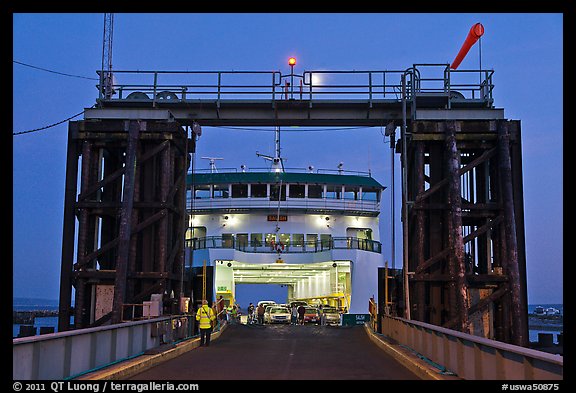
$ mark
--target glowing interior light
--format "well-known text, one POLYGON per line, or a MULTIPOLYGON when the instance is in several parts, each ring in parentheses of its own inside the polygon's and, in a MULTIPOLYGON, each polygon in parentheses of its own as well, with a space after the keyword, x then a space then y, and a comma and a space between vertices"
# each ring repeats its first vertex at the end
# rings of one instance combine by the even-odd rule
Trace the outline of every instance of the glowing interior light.
POLYGON ((294 66, 296 63, 296 59, 294 57, 290 57, 288 61, 288 63, 290 66, 294 66))

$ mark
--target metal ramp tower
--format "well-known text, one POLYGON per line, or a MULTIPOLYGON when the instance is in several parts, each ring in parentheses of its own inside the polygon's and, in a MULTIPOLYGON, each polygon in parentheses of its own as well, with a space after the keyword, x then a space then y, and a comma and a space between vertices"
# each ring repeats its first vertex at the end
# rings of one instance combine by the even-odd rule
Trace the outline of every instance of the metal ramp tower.
MULTIPOLYGON (((404 118, 400 141, 396 150, 401 156, 403 179, 403 221, 405 296, 405 316, 428 323, 523 346, 528 346, 526 284, 520 122, 503 119, 476 119, 473 112, 461 113, 451 111, 450 92, 445 96, 446 112, 433 120, 427 114, 432 100, 442 99, 437 95, 429 95, 419 87, 422 77, 415 67, 405 73, 403 81, 403 104, 404 118)), ((480 93, 486 90, 486 85, 480 84, 480 93)))
POLYGON ((185 180, 190 160, 189 153, 195 148, 184 128, 174 121, 107 120, 96 121, 74 121, 69 123, 61 279, 59 330, 69 330, 70 317, 74 315, 74 327, 79 328, 119 322, 136 318, 147 312, 142 307, 144 300, 149 300, 151 294, 182 295, 184 275, 184 233, 187 221, 185 180), (72 310, 72 287, 75 301, 72 310))

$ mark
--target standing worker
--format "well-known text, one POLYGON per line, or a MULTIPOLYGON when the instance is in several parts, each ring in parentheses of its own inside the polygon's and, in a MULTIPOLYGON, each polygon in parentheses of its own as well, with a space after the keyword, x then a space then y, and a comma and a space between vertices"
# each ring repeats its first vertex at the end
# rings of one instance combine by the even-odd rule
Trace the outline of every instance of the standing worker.
POLYGON ((217 302, 217 315, 219 319, 223 321, 225 318, 224 307, 225 309, 225 300, 224 300, 222 295, 221 294, 217 302))
POLYGON ((302 305, 300 305, 297 310, 298 314, 298 324, 300 325, 304 325, 305 307, 302 305))
POLYGON ((298 310, 296 305, 294 304, 291 309, 291 325, 296 325, 298 320, 298 310))
POLYGON ((247 310, 248 314, 248 324, 252 324, 254 323, 255 315, 255 305, 254 307, 253 303, 250 303, 247 310))
POLYGON ((258 323, 262 325, 264 324, 264 317, 265 309, 263 305, 261 304, 259 304, 257 308, 257 315, 258 323))
POLYGON ((209 346, 212 330, 212 324, 216 317, 214 311, 208 305, 207 300, 202 300, 202 306, 198 310, 196 316, 196 320, 199 321, 200 339, 200 346, 209 346))

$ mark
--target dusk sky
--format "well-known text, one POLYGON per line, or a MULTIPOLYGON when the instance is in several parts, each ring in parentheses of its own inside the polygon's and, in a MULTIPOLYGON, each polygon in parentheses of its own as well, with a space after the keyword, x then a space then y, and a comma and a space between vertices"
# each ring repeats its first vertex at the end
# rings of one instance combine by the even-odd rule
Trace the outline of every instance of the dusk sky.
MULTIPOLYGON (((233 71, 290 71, 287 61, 291 55, 297 58, 296 73, 312 70, 404 70, 416 63, 452 63, 472 25, 480 21, 486 30, 480 41, 482 68, 494 70, 494 105, 504 109, 505 119, 521 120, 528 293, 528 304, 563 303, 563 15, 548 13, 470 13, 406 14, 364 13, 156 14, 118 14, 114 15, 113 70, 233 71)), ((98 95, 96 70, 102 66, 103 13, 13 14, 13 134, 36 129, 62 121, 94 105, 98 95)), ((58 299, 59 291, 68 121, 54 127, 13 136, 13 296, 58 299)), ((371 171, 374 178, 387 187, 381 200, 380 231, 384 258, 390 262, 390 148, 379 127, 332 131, 286 128, 282 135, 282 153, 289 167, 335 169, 340 161, 346 170, 371 171)), ((221 167, 263 167, 267 164, 256 152, 273 155, 274 141, 273 127, 258 131, 227 128, 205 127, 197 145, 196 167, 207 169, 209 163, 200 156, 223 157, 216 164, 221 167)), ((476 43, 458 69, 479 69, 479 47, 476 43)), ((395 266, 402 267, 400 211, 398 207, 395 266)), ((396 202, 401 201, 398 171, 396 202)), ((400 167, 397 154, 396 169, 400 167)))

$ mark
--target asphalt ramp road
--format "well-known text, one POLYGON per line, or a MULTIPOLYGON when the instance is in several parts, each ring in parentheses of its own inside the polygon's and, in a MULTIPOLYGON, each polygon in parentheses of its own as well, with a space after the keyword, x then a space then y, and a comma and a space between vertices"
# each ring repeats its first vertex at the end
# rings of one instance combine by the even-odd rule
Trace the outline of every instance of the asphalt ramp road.
POLYGON ((197 347, 175 358, 161 363, 143 372, 132 376, 130 380, 292 380, 418 380, 418 377, 373 343, 362 326, 348 327, 338 327, 307 325, 229 325, 217 340, 212 341, 209 347, 197 347))

